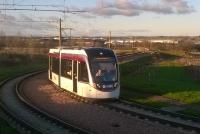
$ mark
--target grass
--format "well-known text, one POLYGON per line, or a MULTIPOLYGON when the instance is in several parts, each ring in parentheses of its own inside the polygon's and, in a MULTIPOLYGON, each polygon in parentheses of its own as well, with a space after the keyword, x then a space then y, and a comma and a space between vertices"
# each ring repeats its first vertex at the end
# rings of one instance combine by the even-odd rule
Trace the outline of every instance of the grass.
MULTIPOLYGON (((123 64, 120 65, 120 73, 122 78, 125 78, 124 76, 128 76, 130 73, 130 75, 138 73, 140 73, 143 69, 144 68, 148 65, 150 65, 153 60, 154 59, 150 56, 147 56, 143 57, 137 60, 134 61, 136 62, 131 62, 123 64)), ((120 79, 122 80, 124 79, 120 79)))
POLYGON ((122 90, 121 95, 123 100, 124 99, 128 101, 133 102, 134 102, 150 106, 158 108, 160 108, 168 106, 169 105, 165 102, 162 102, 154 100, 151 98, 151 95, 137 92, 131 92, 126 90, 122 90))
MULTIPOLYGON (((182 102, 188 104, 200 104, 200 84, 196 81, 189 75, 186 73, 185 66, 180 63, 176 60, 181 55, 175 56, 170 55, 166 56, 167 54, 168 53, 164 53, 165 56, 160 55, 161 58, 162 56, 162 61, 155 60, 158 62, 155 62, 152 57, 148 57, 148 59, 141 59, 137 61, 129 63, 124 64, 120 66, 121 80, 121 87, 127 92, 137 92, 145 94, 154 95, 159 95, 182 102)), ((151 97, 142 97, 135 99, 131 94, 123 93, 124 92, 122 89, 122 97, 131 99, 132 98, 137 101, 146 104, 152 104, 152 102, 151 97)), ((157 103, 159 104, 161 102, 153 102, 153 103, 157 103)))
POLYGON ((127 50, 122 50, 118 49, 113 51, 118 55, 125 54, 131 54, 135 52, 135 51, 131 49, 127 50))
POLYGON ((185 51, 181 50, 177 51, 179 50, 169 50, 165 51, 163 50, 159 52, 165 54, 169 55, 182 56, 186 56, 185 51))
POLYGON ((0 57, 1 57, 0 62, 0 81, 4 80, 5 79, 14 75, 32 70, 36 70, 35 69, 47 67, 48 63, 46 62, 48 61, 46 56, 42 56, 32 55, 34 56, 26 55, 22 55, 12 54, 14 55, 8 54, 1 54, 0 57))
POLYGON ((1 119, 0 120, 0 134, 18 134, 17 130, 12 128, 8 125, 8 123, 1 119))
MULTIPOLYGON (((41 68, 43 68, 47 67, 48 63, 47 56, 27 55, 8 54, 0 54, 0 82, 5 79, 10 77, 15 76, 19 74, 27 72, 41 68)), ((0 134, 18 134, 17 130, 14 129, 9 126, 7 122, 0 118, 0 134)))
POLYGON ((200 118, 200 109, 196 110, 197 109, 184 109, 186 110, 179 111, 179 113, 187 115, 192 116, 199 118, 200 118))

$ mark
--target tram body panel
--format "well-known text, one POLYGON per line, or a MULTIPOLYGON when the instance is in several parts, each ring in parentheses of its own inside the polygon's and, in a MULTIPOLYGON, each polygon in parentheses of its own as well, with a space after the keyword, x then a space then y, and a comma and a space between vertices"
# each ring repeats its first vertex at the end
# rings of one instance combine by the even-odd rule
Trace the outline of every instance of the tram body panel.
POLYGON ((114 98, 118 99, 119 97, 120 90, 119 87, 116 89, 112 91, 108 91, 104 92, 106 91, 95 90, 97 89, 87 84, 82 84, 81 82, 80 86, 79 86, 82 91, 82 95, 80 96, 87 98, 91 98, 96 99, 94 98, 99 99, 105 99, 114 98))
POLYGON ((90 98, 91 94, 90 96, 90 92, 88 92, 90 87, 89 83, 79 82, 78 85, 78 93, 77 94, 83 97, 90 98))
POLYGON ((53 72, 52 73, 52 77, 51 81, 57 85, 59 85, 59 78, 58 74, 57 74, 53 72))
POLYGON ((103 99, 114 98, 118 99, 119 97, 119 93, 120 91, 119 88, 115 89, 109 92, 109 91, 104 92, 106 91, 102 91, 96 90, 96 98, 100 98, 98 99, 102 98, 103 99))
POLYGON ((86 50, 82 49, 82 50, 55 49, 50 49, 49 54, 49 69, 48 71, 49 75, 49 79, 54 83, 63 89, 76 94, 83 97, 87 98, 100 99, 119 98, 120 89, 119 76, 119 71, 117 61, 115 54, 111 50, 100 48, 90 48, 86 50), (99 79, 95 76, 97 69, 102 69, 102 72, 106 75, 99 79), (110 72, 115 72, 111 74, 105 72, 110 72), (110 78, 110 76, 114 76, 114 78, 110 78), (114 70, 110 69, 114 67, 114 70), (105 51, 105 58, 104 56, 105 51))
POLYGON ((72 80, 65 77, 61 77, 61 88, 71 92, 73 92, 72 88, 73 90, 73 81, 72 80))

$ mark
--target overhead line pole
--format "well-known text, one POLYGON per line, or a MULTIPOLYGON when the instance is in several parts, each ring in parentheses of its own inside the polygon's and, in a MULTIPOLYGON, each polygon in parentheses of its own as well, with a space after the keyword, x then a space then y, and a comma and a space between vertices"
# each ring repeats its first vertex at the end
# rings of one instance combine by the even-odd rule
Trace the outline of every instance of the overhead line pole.
POLYGON ((58 84, 59 82, 59 87, 61 87, 61 55, 62 57, 61 52, 62 47, 61 49, 62 43, 62 31, 61 18, 59 20, 59 77, 58 84))
POLYGON ((68 29, 70 30, 70 46, 71 44, 71 32, 72 28, 68 29))
POLYGON ((111 31, 109 31, 109 46, 107 47, 111 48, 111 31))
POLYGON ((62 26, 61 21, 62 21, 60 17, 59 22, 59 45, 60 49, 62 45, 62 26))

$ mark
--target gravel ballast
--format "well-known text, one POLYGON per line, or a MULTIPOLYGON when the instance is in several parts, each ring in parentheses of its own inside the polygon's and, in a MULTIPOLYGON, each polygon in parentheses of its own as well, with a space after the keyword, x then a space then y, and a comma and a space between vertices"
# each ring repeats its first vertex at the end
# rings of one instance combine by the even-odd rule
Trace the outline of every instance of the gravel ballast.
POLYGON ((43 73, 30 78, 23 82, 21 86, 26 97, 30 100, 32 104, 36 105, 39 108, 61 119, 74 125, 88 130, 97 134, 155 134, 182 134, 187 132, 169 126, 156 123, 145 120, 139 119, 135 117, 107 109, 96 105, 79 102, 71 98, 64 92, 55 88, 55 86, 49 81, 47 77, 47 73, 43 73))

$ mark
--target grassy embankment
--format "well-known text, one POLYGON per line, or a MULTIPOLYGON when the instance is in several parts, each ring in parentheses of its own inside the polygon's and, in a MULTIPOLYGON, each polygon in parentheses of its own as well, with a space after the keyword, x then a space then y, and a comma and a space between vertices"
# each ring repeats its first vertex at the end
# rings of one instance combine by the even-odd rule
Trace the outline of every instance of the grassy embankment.
MULTIPOLYGON (((184 65, 178 61, 178 60, 183 53, 177 53, 170 52, 170 54, 165 54, 160 56, 148 57, 143 58, 131 63, 127 63, 120 66, 121 76, 121 87, 122 85, 121 97, 122 97, 130 101, 135 101, 144 104, 160 108, 171 105, 169 103, 153 99, 153 96, 157 95, 174 100, 181 102, 187 105, 196 104, 200 104, 200 86, 199 82, 194 80, 190 75, 188 75, 184 65), (177 55, 171 55, 175 53, 177 55)), ((188 114, 200 117, 200 109, 188 110, 187 109, 181 112, 187 114, 188 114)))
MULTIPOLYGON (((43 68, 47 67, 48 63, 47 63, 48 61, 46 56, 35 56, 25 55, 7 54, 0 54, 0 82, 7 78, 18 75, 19 74, 27 72, 41 68, 43 68)), ((18 133, 17 130, 14 129, 10 127, 7 123, 7 122, 0 118, 0 133, 5 134, 14 134, 18 133)))
POLYGON ((118 50, 114 50, 115 54, 119 55, 126 54, 132 54, 134 51, 135 53, 135 51, 131 49, 129 50, 124 50, 116 49, 118 50))

